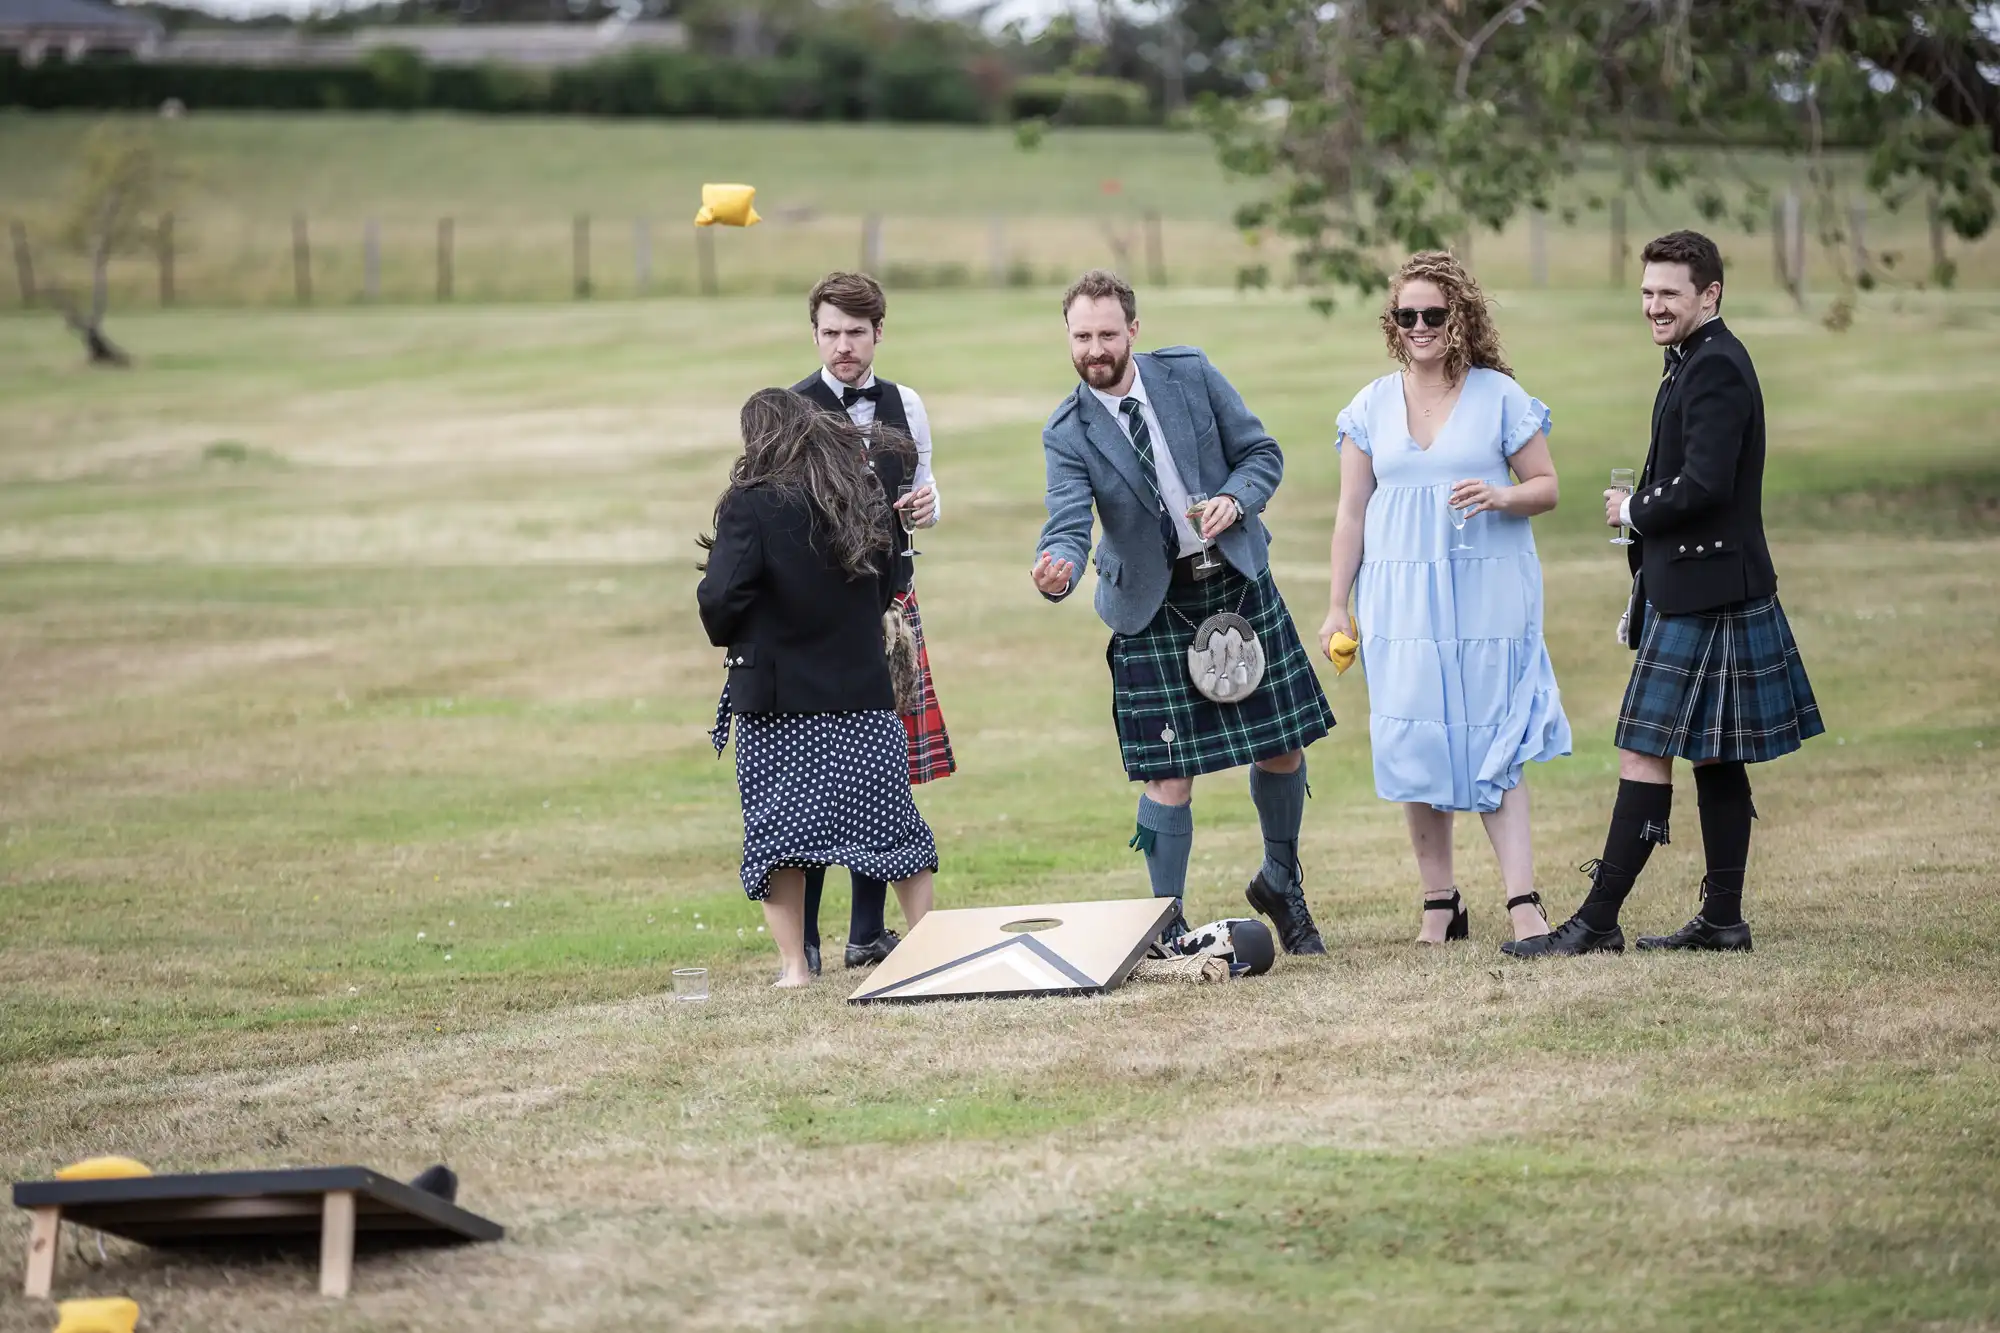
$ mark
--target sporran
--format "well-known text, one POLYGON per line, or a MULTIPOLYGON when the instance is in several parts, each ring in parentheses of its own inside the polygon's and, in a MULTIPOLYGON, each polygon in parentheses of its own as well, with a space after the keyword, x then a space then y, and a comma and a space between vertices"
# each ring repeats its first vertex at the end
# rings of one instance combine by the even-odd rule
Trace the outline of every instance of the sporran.
POLYGON ((1196 692, 1216 703, 1239 703, 1251 696, 1262 681, 1266 665, 1266 657, 1254 629, 1241 613, 1250 589, 1247 584, 1235 611, 1215 613, 1196 626, 1169 603, 1167 608, 1194 630, 1187 654, 1189 673, 1196 692))

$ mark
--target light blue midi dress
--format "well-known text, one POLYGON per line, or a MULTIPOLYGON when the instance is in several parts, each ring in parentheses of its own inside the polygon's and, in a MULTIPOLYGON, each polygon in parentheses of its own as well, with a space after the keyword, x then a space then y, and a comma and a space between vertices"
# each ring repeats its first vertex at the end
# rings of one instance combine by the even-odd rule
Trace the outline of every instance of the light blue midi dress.
POLYGON ((1400 372, 1367 385, 1337 418, 1341 440, 1370 455, 1377 485, 1367 507, 1355 610, 1371 707, 1370 730, 1377 793, 1386 801, 1428 804, 1441 811, 1492 811, 1521 779, 1524 765, 1570 754, 1571 733, 1543 636, 1544 611, 1541 569, 1529 520, 1488 511, 1470 518, 1462 534, 1469 551, 1450 550, 1459 540, 1446 503, 1453 483, 1471 478, 1509 485, 1509 459, 1537 434, 1550 431, 1551 413, 1509 376, 1487 368, 1469 371, 1458 401, 1428 450, 1411 438, 1400 372))

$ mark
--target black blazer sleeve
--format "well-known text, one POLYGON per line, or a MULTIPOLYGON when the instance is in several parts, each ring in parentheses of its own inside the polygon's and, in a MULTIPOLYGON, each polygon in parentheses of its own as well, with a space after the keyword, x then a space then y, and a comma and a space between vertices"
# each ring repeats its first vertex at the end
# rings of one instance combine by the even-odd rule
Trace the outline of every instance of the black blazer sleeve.
POLYGON ((1634 517, 1634 527, 1643 537, 1669 534, 1710 512, 1732 505, 1740 458, 1754 409, 1754 394, 1740 367, 1728 356, 1707 355, 1690 365, 1680 390, 1684 453, 1683 469, 1678 475, 1651 479, 1658 491, 1634 517))
POLYGON ((713 646, 729 647, 744 617, 756 598, 764 564, 762 536, 752 501, 740 490, 729 497, 718 516, 715 544, 709 554, 708 565, 696 593, 702 623, 713 646))

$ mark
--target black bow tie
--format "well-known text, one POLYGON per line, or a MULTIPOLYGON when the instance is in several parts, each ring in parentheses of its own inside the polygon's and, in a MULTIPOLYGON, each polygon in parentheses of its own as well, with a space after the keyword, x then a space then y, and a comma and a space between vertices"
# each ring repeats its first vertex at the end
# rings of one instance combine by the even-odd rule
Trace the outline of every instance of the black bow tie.
POLYGON ((1686 358, 1687 352, 1684 345, 1676 344, 1666 348, 1664 356, 1664 374, 1672 374, 1686 358))
POLYGON ((879 402, 882 396, 882 386, 878 381, 866 388, 858 388, 851 386, 844 386, 841 392, 842 407, 850 407, 856 402, 862 399, 879 402))

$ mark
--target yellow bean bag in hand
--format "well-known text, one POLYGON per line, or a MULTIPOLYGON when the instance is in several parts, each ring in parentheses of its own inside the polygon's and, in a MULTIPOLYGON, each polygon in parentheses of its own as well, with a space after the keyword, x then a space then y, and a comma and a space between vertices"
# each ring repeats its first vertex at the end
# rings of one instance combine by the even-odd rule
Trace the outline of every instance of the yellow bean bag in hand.
POLYGON ((761 220, 753 206, 755 187, 737 184, 704 184, 702 188, 702 205, 695 218, 697 226, 725 225, 743 227, 754 225, 761 220))
POLYGON ((133 1333, 141 1312, 137 1303, 125 1297, 64 1301, 59 1306, 59 1321, 53 1333, 133 1333))
POLYGON ((85 1159, 59 1169, 54 1173, 57 1180, 70 1181, 148 1177, 154 1174, 148 1166, 129 1157, 113 1156, 99 1156, 85 1159))
POLYGON ((1336 632, 1329 638, 1328 655, 1335 668, 1337 676, 1342 674, 1354 664, 1357 658, 1359 644, 1357 640, 1344 633, 1336 632))

